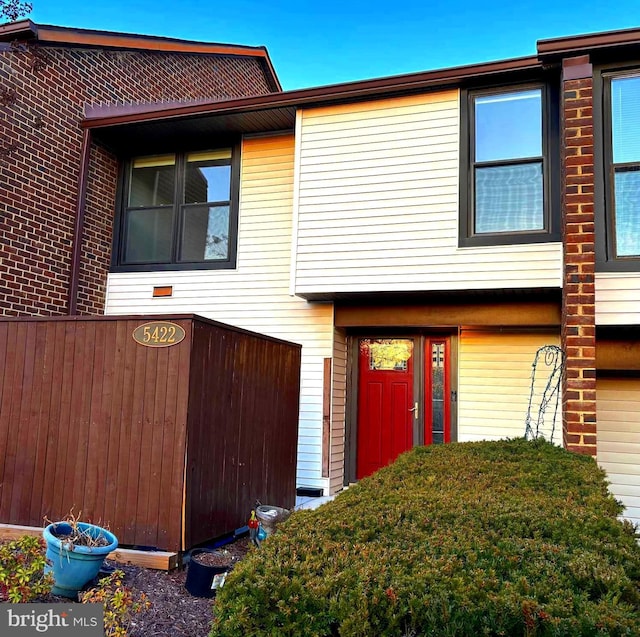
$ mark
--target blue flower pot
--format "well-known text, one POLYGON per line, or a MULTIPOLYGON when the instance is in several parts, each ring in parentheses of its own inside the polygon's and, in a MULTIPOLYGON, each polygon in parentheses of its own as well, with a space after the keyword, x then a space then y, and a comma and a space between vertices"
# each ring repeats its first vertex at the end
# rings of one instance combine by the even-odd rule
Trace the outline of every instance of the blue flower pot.
POLYGON ((86 523, 78 523, 79 530, 90 534, 93 539, 103 536, 109 545, 89 547, 73 545, 63 538, 73 530, 67 522, 59 522, 48 525, 42 532, 47 545, 46 555, 48 562, 44 572, 52 572, 54 579, 53 594, 76 599, 79 590, 96 577, 106 556, 118 547, 118 541, 115 535, 100 527, 86 523))

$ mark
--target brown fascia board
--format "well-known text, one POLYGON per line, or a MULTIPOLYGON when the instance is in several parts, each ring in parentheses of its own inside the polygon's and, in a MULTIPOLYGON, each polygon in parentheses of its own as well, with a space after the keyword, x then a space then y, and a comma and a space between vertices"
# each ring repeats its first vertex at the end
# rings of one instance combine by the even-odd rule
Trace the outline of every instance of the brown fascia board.
POLYGON ((274 108, 292 107, 299 108, 373 99, 459 85, 465 81, 489 76, 493 77, 512 72, 542 70, 542 65, 536 57, 525 57, 496 62, 491 62, 409 74, 296 90, 237 99, 167 107, 167 104, 150 104, 145 112, 125 112, 109 115, 87 116, 81 125, 86 128, 99 128, 193 116, 201 116, 259 111, 274 108))
POLYGON ((30 20, 26 19, 20 21, 8 23, 0 26, 0 41, 11 41, 17 39, 32 39, 37 37, 37 25, 30 20))
POLYGON ((45 44, 87 47, 96 47, 147 51, 251 57, 258 58, 262 63, 272 90, 280 92, 282 88, 266 48, 262 46, 249 46, 192 41, 163 37, 102 31, 36 24, 29 19, 0 26, 0 41, 8 41, 22 38, 33 39, 45 44))
POLYGON ((640 28, 632 29, 620 30, 541 40, 537 42, 538 57, 544 61, 583 54, 595 50, 612 49, 627 46, 640 46, 640 28))

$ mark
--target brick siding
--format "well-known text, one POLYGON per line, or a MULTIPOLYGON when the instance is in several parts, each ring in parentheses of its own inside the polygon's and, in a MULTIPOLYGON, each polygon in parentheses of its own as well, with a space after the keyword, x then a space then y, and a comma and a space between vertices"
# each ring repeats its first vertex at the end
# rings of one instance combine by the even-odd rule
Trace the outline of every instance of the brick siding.
POLYGON ((592 87, 591 65, 580 58, 582 73, 566 65, 563 86, 562 121, 563 147, 563 168, 562 189, 564 269, 563 274, 562 344, 566 356, 566 367, 563 385, 563 443, 568 450, 596 456, 596 381, 595 358, 595 275, 594 220, 594 181, 592 87))
MULTIPOLYGON (((271 92, 260 61, 254 58, 242 57, 59 47, 39 47, 29 51, 23 46, 0 45, 0 179, 2 191, 0 201, 0 315, 55 315, 67 312, 82 135, 79 125, 85 104, 189 100, 201 98, 222 99, 271 92)), ((91 171, 87 186, 86 228, 83 239, 80 284, 78 294, 78 313, 90 314, 103 313, 106 280, 110 259, 117 167, 116 158, 105 149, 94 145, 91 152, 91 171)))

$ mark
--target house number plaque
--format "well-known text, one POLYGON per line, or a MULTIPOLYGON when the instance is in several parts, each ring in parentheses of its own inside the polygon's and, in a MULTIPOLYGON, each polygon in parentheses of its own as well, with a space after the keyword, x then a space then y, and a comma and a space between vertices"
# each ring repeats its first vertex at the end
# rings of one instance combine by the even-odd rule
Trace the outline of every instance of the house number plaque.
POLYGON ((180 343, 186 336, 185 331, 180 325, 166 321, 154 321, 140 325, 134 330, 132 335, 134 340, 141 345, 149 347, 168 347, 180 343))

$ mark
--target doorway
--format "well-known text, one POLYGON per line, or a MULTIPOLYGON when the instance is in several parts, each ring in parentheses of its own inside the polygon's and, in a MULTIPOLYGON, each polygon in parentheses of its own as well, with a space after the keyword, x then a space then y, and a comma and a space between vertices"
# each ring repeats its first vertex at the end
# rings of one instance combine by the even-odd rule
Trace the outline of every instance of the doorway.
POLYGON ((357 407, 355 445, 355 478, 360 479, 393 462, 399 454, 415 446, 450 442, 452 438, 452 401, 456 397, 451 388, 451 335, 417 335, 407 337, 377 338, 357 337, 357 407))

